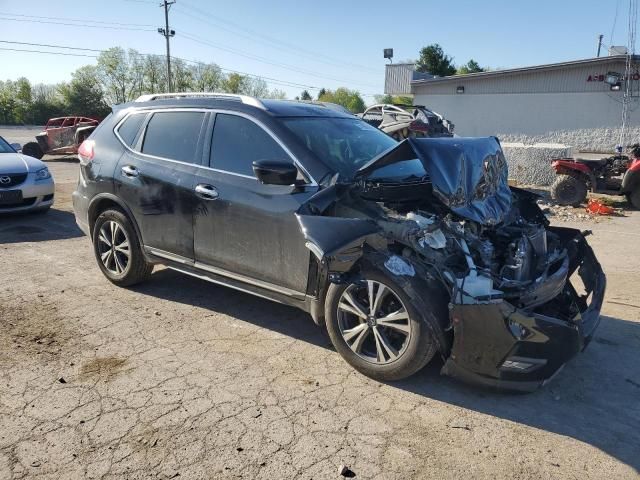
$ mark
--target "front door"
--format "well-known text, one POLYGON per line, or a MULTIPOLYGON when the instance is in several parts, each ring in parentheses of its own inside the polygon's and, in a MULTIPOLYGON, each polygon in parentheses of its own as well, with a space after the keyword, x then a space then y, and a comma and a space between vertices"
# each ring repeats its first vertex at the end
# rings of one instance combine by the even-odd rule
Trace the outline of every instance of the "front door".
POLYGON ((226 272, 246 277, 301 293, 306 292, 310 255, 294 214, 298 209, 317 189, 300 177, 299 185, 293 186, 264 185, 257 181, 252 170, 253 161, 262 159, 294 161, 269 132, 249 118, 234 114, 218 113, 215 118, 209 168, 201 169, 196 182, 201 191, 200 203, 194 214, 194 245, 196 262, 220 269, 226 272))
MULTIPOLYGON (((171 254, 193 260, 193 211, 197 207, 193 190, 198 166, 202 160, 202 146, 207 113, 199 111, 164 111, 153 113, 136 144, 124 153, 120 160, 114 175, 116 195, 123 199, 132 211, 141 231, 143 244, 162 255, 171 254)), ((126 127, 126 122, 120 128, 126 127)))

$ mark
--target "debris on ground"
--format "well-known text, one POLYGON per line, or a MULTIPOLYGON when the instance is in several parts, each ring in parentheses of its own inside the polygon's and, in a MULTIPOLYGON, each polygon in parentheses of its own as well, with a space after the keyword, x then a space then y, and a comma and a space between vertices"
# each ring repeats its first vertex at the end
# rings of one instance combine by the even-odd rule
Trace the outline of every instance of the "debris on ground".
POLYGON ((548 219, 553 219, 557 221, 571 222, 584 221, 592 219, 592 217, 586 213, 582 208, 570 206, 561 206, 547 200, 538 200, 538 204, 548 219))
POLYGON ((610 206, 606 205, 602 202, 596 199, 589 199, 586 209, 587 212, 594 215, 611 215, 616 214, 616 210, 610 206))
POLYGON ((579 206, 580 207, 558 205, 547 199, 542 199, 537 202, 545 215, 551 220, 569 222, 594 221, 595 223, 606 219, 599 217, 616 216, 624 216, 622 209, 612 207, 597 199, 590 199, 586 208, 579 206))
POLYGON ((346 478, 354 478, 356 475, 350 468, 345 465, 340 465, 338 468, 338 474, 346 478))

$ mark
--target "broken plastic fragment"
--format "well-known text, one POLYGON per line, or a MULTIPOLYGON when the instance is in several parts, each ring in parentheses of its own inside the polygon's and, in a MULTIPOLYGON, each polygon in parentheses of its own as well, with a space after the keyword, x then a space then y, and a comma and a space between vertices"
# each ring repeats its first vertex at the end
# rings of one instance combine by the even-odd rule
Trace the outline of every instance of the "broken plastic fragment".
POLYGON ((384 266, 393 274, 399 276, 415 276, 415 270, 413 266, 409 264, 404 260, 400 257, 394 255, 385 261, 384 266))
POLYGON ((417 214, 413 212, 411 212, 406 215, 406 219, 414 221, 418 224, 419 227, 424 228, 428 227, 428 226, 433 224, 435 220, 434 217, 426 217, 422 215, 417 214))
POLYGON ((586 211, 591 214, 598 215, 611 215, 615 213, 614 208, 606 205, 600 201, 595 199, 589 199, 588 204, 586 208, 586 211))
POLYGON ((443 232, 439 229, 432 232, 427 232, 423 237, 419 239, 419 243, 421 247, 425 248, 427 246, 434 249, 443 249, 446 245, 446 238, 443 232))

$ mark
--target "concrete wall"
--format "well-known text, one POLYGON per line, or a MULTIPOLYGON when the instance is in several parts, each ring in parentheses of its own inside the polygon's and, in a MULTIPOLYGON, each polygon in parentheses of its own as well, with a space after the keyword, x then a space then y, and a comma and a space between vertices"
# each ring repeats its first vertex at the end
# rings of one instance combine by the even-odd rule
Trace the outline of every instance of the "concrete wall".
MULTIPOLYGON (((559 143, 569 145, 573 147, 574 153, 585 152, 589 152, 610 153, 614 151, 615 147, 620 141, 620 127, 616 128, 598 128, 567 130, 559 130, 536 135, 518 134, 506 134, 498 133, 497 135, 503 143, 508 142, 529 144, 546 143, 559 143)), ((640 126, 633 126, 626 129, 625 138, 622 144, 627 145, 640 142, 640 126)))
MULTIPOLYGON (((622 94, 618 92, 591 92, 587 93, 507 94, 496 95, 492 94, 425 95, 417 92, 414 103, 425 105, 441 114, 454 123, 456 133, 462 136, 510 135, 547 135, 557 131, 568 131, 590 129, 615 129, 621 124, 622 94)), ((640 126, 640 113, 638 97, 630 105, 629 126, 640 126)))
POLYGON ((568 157, 572 155, 571 147, 560 144, 545 144, 527 145, 520 143, 504 143, 503 141, 502 146, 508 164, 509 172, 509 178, 514 179, 523 184, 532 185, 552 185, 556 175, 551 166, 552 159, 568 157))

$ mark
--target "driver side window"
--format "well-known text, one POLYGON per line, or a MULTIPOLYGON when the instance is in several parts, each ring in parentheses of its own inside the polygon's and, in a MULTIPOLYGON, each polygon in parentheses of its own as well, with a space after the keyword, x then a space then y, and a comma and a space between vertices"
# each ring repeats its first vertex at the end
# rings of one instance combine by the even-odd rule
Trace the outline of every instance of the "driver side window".
POLYGON ((227 172, 254 177, 252 165, 255 160, 290 160, 289 156, 269 134, 257 124, 241 116, 218 113, 215 120, 210 157, 210 167, 227 172))

